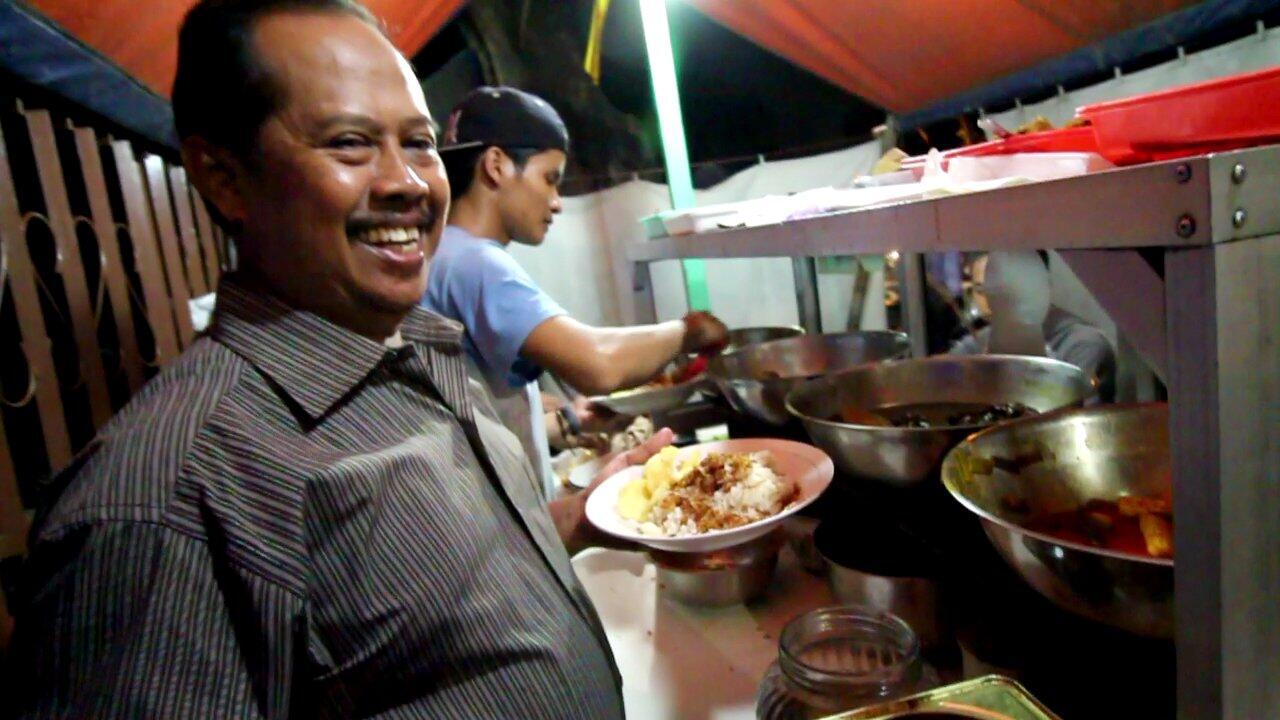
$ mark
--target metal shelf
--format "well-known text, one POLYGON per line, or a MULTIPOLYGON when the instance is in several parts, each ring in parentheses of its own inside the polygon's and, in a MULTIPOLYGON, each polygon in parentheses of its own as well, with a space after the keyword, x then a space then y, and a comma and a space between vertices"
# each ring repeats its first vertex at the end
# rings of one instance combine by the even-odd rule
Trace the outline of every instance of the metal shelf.
MULTIPOLYGON (((900 251, 1059 249, 1125 334, 1160 373, 1168 386, 1175 495, 1177 705, 1179 718, 1275 718, 1280 707, 1280 551, 1280 146, 1269 146, 1109 171, 1087 176, 820 216, 768 226, 733 229, 639 242, 629 247, 636 309, 653 317, 649 262, 682 258, 791 257, 796 260, 797 294, 807 327, 816 327, 812 257, 900 251)), ((910 320, 918 313, 921 282, 907 268, 907 312, 917 343, 923 326, 910 320)))
POLYGON ((635 262, 685 258, 810 257, 889 252, 920 252, 950 250, 1081 249, 1202 246, 1235 239, 1280 232, 1280 206, 1269 196, 1280 184, 1280 145, 1119 169, 1079 177, 831 214, 776 224, 654 239, 631 244, 628 255, 635 262), (1238 228, 1231 222, 1234 210, 1247 206, 1244 224, 1238 228), (1236 164, 1246 167, 1243 183, 1232 180, 1236 164))

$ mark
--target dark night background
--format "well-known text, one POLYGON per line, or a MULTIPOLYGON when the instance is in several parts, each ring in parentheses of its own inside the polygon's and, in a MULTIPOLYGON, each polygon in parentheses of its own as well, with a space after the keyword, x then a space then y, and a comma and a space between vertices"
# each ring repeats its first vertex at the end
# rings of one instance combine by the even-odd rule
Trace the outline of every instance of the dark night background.
MULTIPOLYGON (((885 112, 752 43, 683 3, 668 4, 687 140, 698 186, 710 185, 758 156, 805 155, 848 146, 869 139, 871 129, 884 121, 885 112)), ((635 119, 647 152, 638 158, 593 157, 577 146, 568 184, 589 174, 602 187, 638 171, 646 178, 661 178, 661 154, 638 3, 634 0, 616 0, 610 5, 602 47, 600 92, 610 107, 635 119)), ((446 118, 450 107, 469 89, 486 81, 484 45, 472 16, 486 0, 475 0, 413 58, 435 117, 446 118)), ((564 46, 577 51, 572 60, 582 78, 581 67, 590 25, 592 0, 549 0, 555 4, 538 30, 527 33, 521 53, 537 52, 551 34, 564 46)), ((555 78, 540 77, 526 84, 555 82, 555 78)), ((570 121, 562 102, 549 98, 570 121)), ((534 0, 532 16, 544 4, 534 0)), ((582 131, 569 121, 571 135, 582 131)), ((608 144, 595 152, 609 153, 608 144)))

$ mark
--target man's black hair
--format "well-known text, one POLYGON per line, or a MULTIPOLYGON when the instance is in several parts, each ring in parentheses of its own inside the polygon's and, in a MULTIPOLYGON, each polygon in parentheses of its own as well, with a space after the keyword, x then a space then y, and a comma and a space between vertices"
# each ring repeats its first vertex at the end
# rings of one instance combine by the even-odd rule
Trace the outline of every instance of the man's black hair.
POLYGON ((271 13, 286 11, 307 11, 350 15, 384 32, 380 23, 365 7, 354 0, 201 0, 186 15, 179 33, 178 64, 172 92, 172 103, 176 130, 180 139, 200 136, 243 157, 250 157, 258 130, 269 115, 276 110, 281 99, 280 90, 254 51, 252 33, 256 20, 271 13))
MULTIPOLYGON (((481 147, 462 149, 441 154, 449 181, 452 197, 456 199, 465 196, 473 183, 480 157, 488 148, 496 146, 481 147)), ((530 158, 544 151, 544 149, 499 147, 499 149, 512 159, 517 172, 523 172, 530 158)))

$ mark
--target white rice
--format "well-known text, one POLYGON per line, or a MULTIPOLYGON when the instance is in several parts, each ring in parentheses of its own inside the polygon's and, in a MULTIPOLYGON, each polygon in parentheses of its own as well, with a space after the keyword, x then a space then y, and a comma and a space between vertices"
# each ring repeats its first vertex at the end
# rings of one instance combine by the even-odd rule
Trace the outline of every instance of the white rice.
MULTIPOLYGON (((791 492, 790 486, 780 478, 768 464, 769 458, 767 453, 760 452, 751 454, 752 464, 748 476, 743 480, 718 490, 711 496, 710 504, 718 511, 736 513, 753 522, 775 515, 783 509, 791 492)), ((687 517, 680 506, 668 509, 655 505, 651 511, 649 521, 632 524, 643 535, 664 537, 681 537, 699 534, 695 518, 687 517)))

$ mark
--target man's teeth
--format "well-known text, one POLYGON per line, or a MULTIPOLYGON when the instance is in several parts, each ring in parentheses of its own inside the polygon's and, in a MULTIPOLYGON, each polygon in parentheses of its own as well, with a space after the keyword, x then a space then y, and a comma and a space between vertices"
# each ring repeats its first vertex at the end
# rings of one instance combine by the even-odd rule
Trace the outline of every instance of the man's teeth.
POLYGON ((359 242, 375 245, 391 245, 418 244, 420 237, 420 229, 415 227, 402 228, 373 228, 356 234, 355 239, 359 242))

